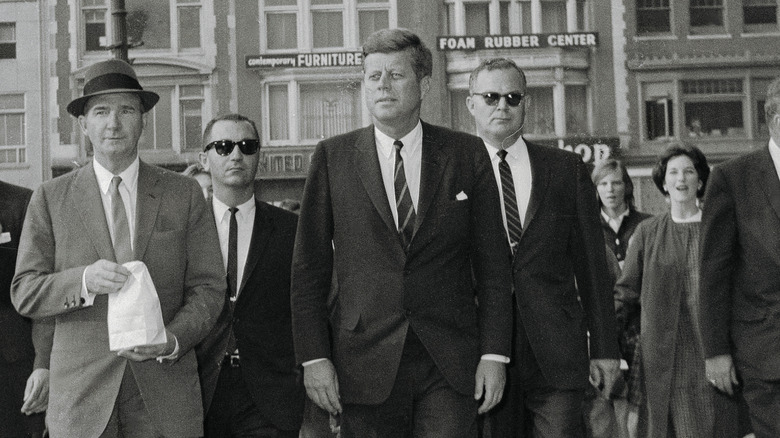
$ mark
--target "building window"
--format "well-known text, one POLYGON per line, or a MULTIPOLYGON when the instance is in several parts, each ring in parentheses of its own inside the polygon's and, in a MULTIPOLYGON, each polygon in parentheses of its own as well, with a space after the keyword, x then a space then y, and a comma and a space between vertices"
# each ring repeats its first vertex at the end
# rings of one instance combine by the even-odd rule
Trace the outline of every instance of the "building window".
POLYGON ((566 134, 569 136, 587 136, 590 132, 588 121, 587 94, 585 85, 565 85, 566 117, 566 134))
POLYGON ((704 80, 686 80, 681 82, 684 102, 684 118, 687 129, 687 136, 691 138, 708 137, 745 137, 743 110, 743 83, 741 79, 720 79, 712 80, 706 79, 704 80))
POLYGON ((464 4, 464 13, 466 21, 466 28, 465 33, 468 35, 485 35, 490 34, 490 25, 489 8, 490 4, 486 2, 469 2, 464 4))
MULTIPOLYGON (((128 43, 144 43, 140 48, 151 50, 159 49, 180 51, 201 48, 201 27, 200 23, 201 7, 201 0, 127 0, 125 5, 128 43)), ((105 50, 103 46, 109 44, 106 40, 109 10, 107 0, 82 0, 82 13, 84 17, 85 35, 85 51, 105 50)))
POLYGON ((0 164, 17 164, 26 162, 25 109, 24 94, 9 94, 7 95, 0 95, 0 164))
POLYGON ((527 89, 525 97, 526 103, 525 122, 523 132, 530 135, 545 136, 555 136, 553 93, 553 87, 532 87, 527 89))
POLYGON ((646 132, 648 140, 653 140, 663 138, 668 138, 674 135, 673 110, 672 100, 667 98, 645 101, 645 112, 647 132, 646 132))
POLYGON ((746 32, 767 32, 776 31, 778 22, 777 13, 777 0, 743 0, 743 19, 746 32))
POLYGON ((551 33, 566 32, 567 30, 566 0, 542 0, 541 2, 542 28, 544 33, 551 33))
POLYGON ((304 171, 303 162, 303 154, 273 154, 265 154, 261 160, 263 162, 263 166, 266 171, 272 173, 298 173, 304 171))
POLYGON ((691 0, 690 7, 690 25, 693 27, 723 27, 723 0, 691 0))
POLYGON ((669 0, 637 0, 637 33, 653 33, 670 32, 671 28, 671 21, 670 17, 671 11, 669 0))
POLYGON ((0 23, 0 59, 16 59, 16 28, 15 23, 0 23))
POLYGON ((295 144, 314 144, 322 139, 348 132, 362 126, 362 105, 359 82, 300 82, 293 81, 281 84, 277 83, 267 85, 267 113, 275 116, 266 118, 267 127, 264 131, 270 145, 295 144), (292 91, 294 99, 289 99, 292 91))
POLYGON ((144 87, 160 95, 160 99, 153 109, 147 114, 147 124, 139 141, 139 149, 151 151, 172 151, 177 153, 195 151, 200 151, 202 147, 202 131, 204 124, 204 111, 205 91, 203 85, 174 85, 168 86, 144 87))
POLYGON ((374 31, 390 27, 392 13, 396 0, 260 0, 261 48, 265 50, 288 51, 302 49, 334 49, 348 47, 359 47, 364 39, 374 31))

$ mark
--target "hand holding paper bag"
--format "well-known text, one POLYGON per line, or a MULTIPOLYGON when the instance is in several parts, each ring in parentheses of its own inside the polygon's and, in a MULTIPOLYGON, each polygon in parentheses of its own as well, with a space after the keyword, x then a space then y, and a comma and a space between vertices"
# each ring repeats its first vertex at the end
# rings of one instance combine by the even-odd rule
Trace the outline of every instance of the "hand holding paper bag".
POLYGON ((109 295, 107 317, 110 351, 130 350, 140 346, 158 346, 162 353, 165 349, 168 340, 158 296, 150 275, 145 264, 139 261, 134 261, 123 264, 132 273, 120 291, 109 295))

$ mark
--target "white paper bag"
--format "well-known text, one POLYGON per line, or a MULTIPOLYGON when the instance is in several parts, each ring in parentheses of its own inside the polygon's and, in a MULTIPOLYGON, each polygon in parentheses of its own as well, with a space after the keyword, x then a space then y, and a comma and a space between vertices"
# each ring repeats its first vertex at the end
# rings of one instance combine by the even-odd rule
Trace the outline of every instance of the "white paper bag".
POLYGON ((159 298, 146 265, 140 261, 134 261, 123 264, 132 274, 118 293, 109 294, 107 318, 110 350, 115 351, 132 348, 137 346, 167 343, 166 335, 159 298))

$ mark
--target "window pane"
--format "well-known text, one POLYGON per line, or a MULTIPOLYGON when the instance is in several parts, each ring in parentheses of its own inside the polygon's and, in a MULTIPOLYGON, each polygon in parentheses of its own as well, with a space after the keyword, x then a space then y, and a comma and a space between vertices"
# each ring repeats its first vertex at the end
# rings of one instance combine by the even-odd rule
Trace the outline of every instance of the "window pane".
POLYGON ((289 139, 288 121, 288 100, 287 85, 273 85, 268 87, 269 99, 269 108, 270 140, 285 140, 289 139))
POLYGON ((777 7, 773 0, 773 4, 767 5, 743 6, 744 22, 746 25, 755 24, 777 24, 777 7))
POLYGON ((670 9, 669 0, 637 0, 637 28, 638 32, 668 32, 671 30, 670 21, 670 9))
POLYGON ((500 33, 505 35, 510 33, 509 28, 509 3, 504 1, 500 3, 500 33))
POLYGON ((341 5, 343 4, 343 0, 309 0, 311 1, 311 5, 341 5))
POLYGON ((722 7, 722 0, 691 0, 690 9, 690 22, 691 26, 723 26, 722 7))
POLYGON ((286 13, 284 14, 267 14, 267 29, 268 49, 293 49, 297 47, 297 25, 296 14, 292 13, 286 13))
POLYGON ((101 39, 105 37, 106 30, 104 22, 87 22, 85 25, 85 49, 88 51, 97 51, 102 50, 101 45, 101 39))
POLYGON ((471 133, 476 135, 476 125, 473 117, 466 106, 466 99, 469 95, 469 90, 451 90, 450 94, 452 113, 452 125, 454 129, 465 132, 471 133))
POLYGON ((194 7, 178 7, 179 19, 179 48, 200 48, 200 6, 194 7))
POLYGON ((697 137, 708 136, 712 137, 733 136, 744 136, 745 134, 742 110, 742 102, 738 101, 731 101, 727 102, 688 102, 684 104, 686 126, 688 127, 688 137, 697 137))
POLYGON ((199 100, 181 101, 180 111, 181 117, 181 142, 181 150, 200 150, 202 143, 202 108, 203 102, 199 100))
POLYGON ((6 135, 7 141, 6 145, 21 145, 25 144, 24 125, 24 114, 8 114, 6 117, 6 127, 7 131, 6 135))
POLYGON ((674 136, 673 123, 673 108, 672 101, 668 99, 659 99, 645 102, 646 119, 647 127, 647 135, 649 140, 670 136, 674 136))
POLYGON ((297 0, 265 0, 265 6, 296 6, 297 4, 297 0))
POLYGON ((317 48, 334 47, 343 47, 343 21, 341 12, 312 12, 313 34, 313 47, 317 48))
POLYGON ((525 133, 540 135, 555 135, 553 103, 553 91, 551 87, 537 87, 535 88, 528 88, 526 95, 527 103, 526 101, 525 133))
POLYGON ((159 95, 160 99, 153 109, 148 112, 147 119, 147 123, 139 140, 139 149, 144 150, 151 150, 155 149, 160 150, 172 149, 172 113, 171 98, 174 87, 145 87, 159 95))
POLYGON ((170 41, 171 37, 170 30, 171 26, 170 15, 170 0, 163 1, 157 0, 126 0, 127 18, 127 25, 128 39, 131 41, 144 41, 143 49, 165 49, 170 48, 170 41))
POLYGON ((388 11, 384 10, 382 11, 361 11, 358 13, 359 17, 359 42, 363 42, 370 35, 377 30, 389 28, 389 20, 388 11))
POLYGON ((489 34, 489 3, 465 3, 466 31, 466 35, 485 35, 489 34))
POLYGON ((0 163, 7 164, 12 163, 16 163, 17 161, 16 153, 16 149, 4 149, 0 151, 0 163))
POLYGON ((16 43, 0 43, 0 59, 16 59, 16 43))
POLYGON ((15 29, 15 23, 0 23, 0 42, 16 42, 15 29))
POLYGON ((565 86, 566 112, 566 135, 585 136, 589 134, 587 115, 586 87, 578 85, 565 86))
POLYGON ((300 89, 301 110, 300 121, 300 139, 322 139, 350 131, 360 126, 361 118, 361 107, 359 87, 348 83, 334 84, 301 84, 300 89))
POLYGON ((566 5, 564 1, 555 0, 555 1, 541 1, 542 21, 542 33, 566 32, 566 5))
POLYGON ((524 1, 520 2, 521 24, 521 33, 528 34, 532 33, 532 25, 531 2, 524 1))

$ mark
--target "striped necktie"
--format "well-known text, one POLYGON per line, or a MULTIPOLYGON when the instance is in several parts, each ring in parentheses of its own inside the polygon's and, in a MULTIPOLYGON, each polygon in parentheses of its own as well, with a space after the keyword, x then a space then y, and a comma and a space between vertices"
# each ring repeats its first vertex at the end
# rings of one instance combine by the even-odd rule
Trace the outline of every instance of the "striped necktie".
POLYGON ((109 190, 109 194, 111 201, 111 212, 113 224, 113 244, 116 262, 121 265, 134 259, 130 238, 130 230, 126 211, 121 193, 119 191, 119 186, 122 181, 120 176, 113 176, 109 190))
POLYGON ((404 171, 404 163, 401 154, 401 150, 404 145, 400 140, 396 140, 394 144, 396 152, 395 157, 395 161, 394 182, 396 205, 398 216, 398 232, 405 250, 408 250, 409 245, 413 235, 416 216, 404 171))
POLYGON ((513 251, 514 251, 522 233, 522 226, 519 212, 517 204, 517 199, 511 169, 506 161, 507 151, 502 149, 496 152, 500 159, 499 170, 506 217, 507 222, 508 234, 513 251))

